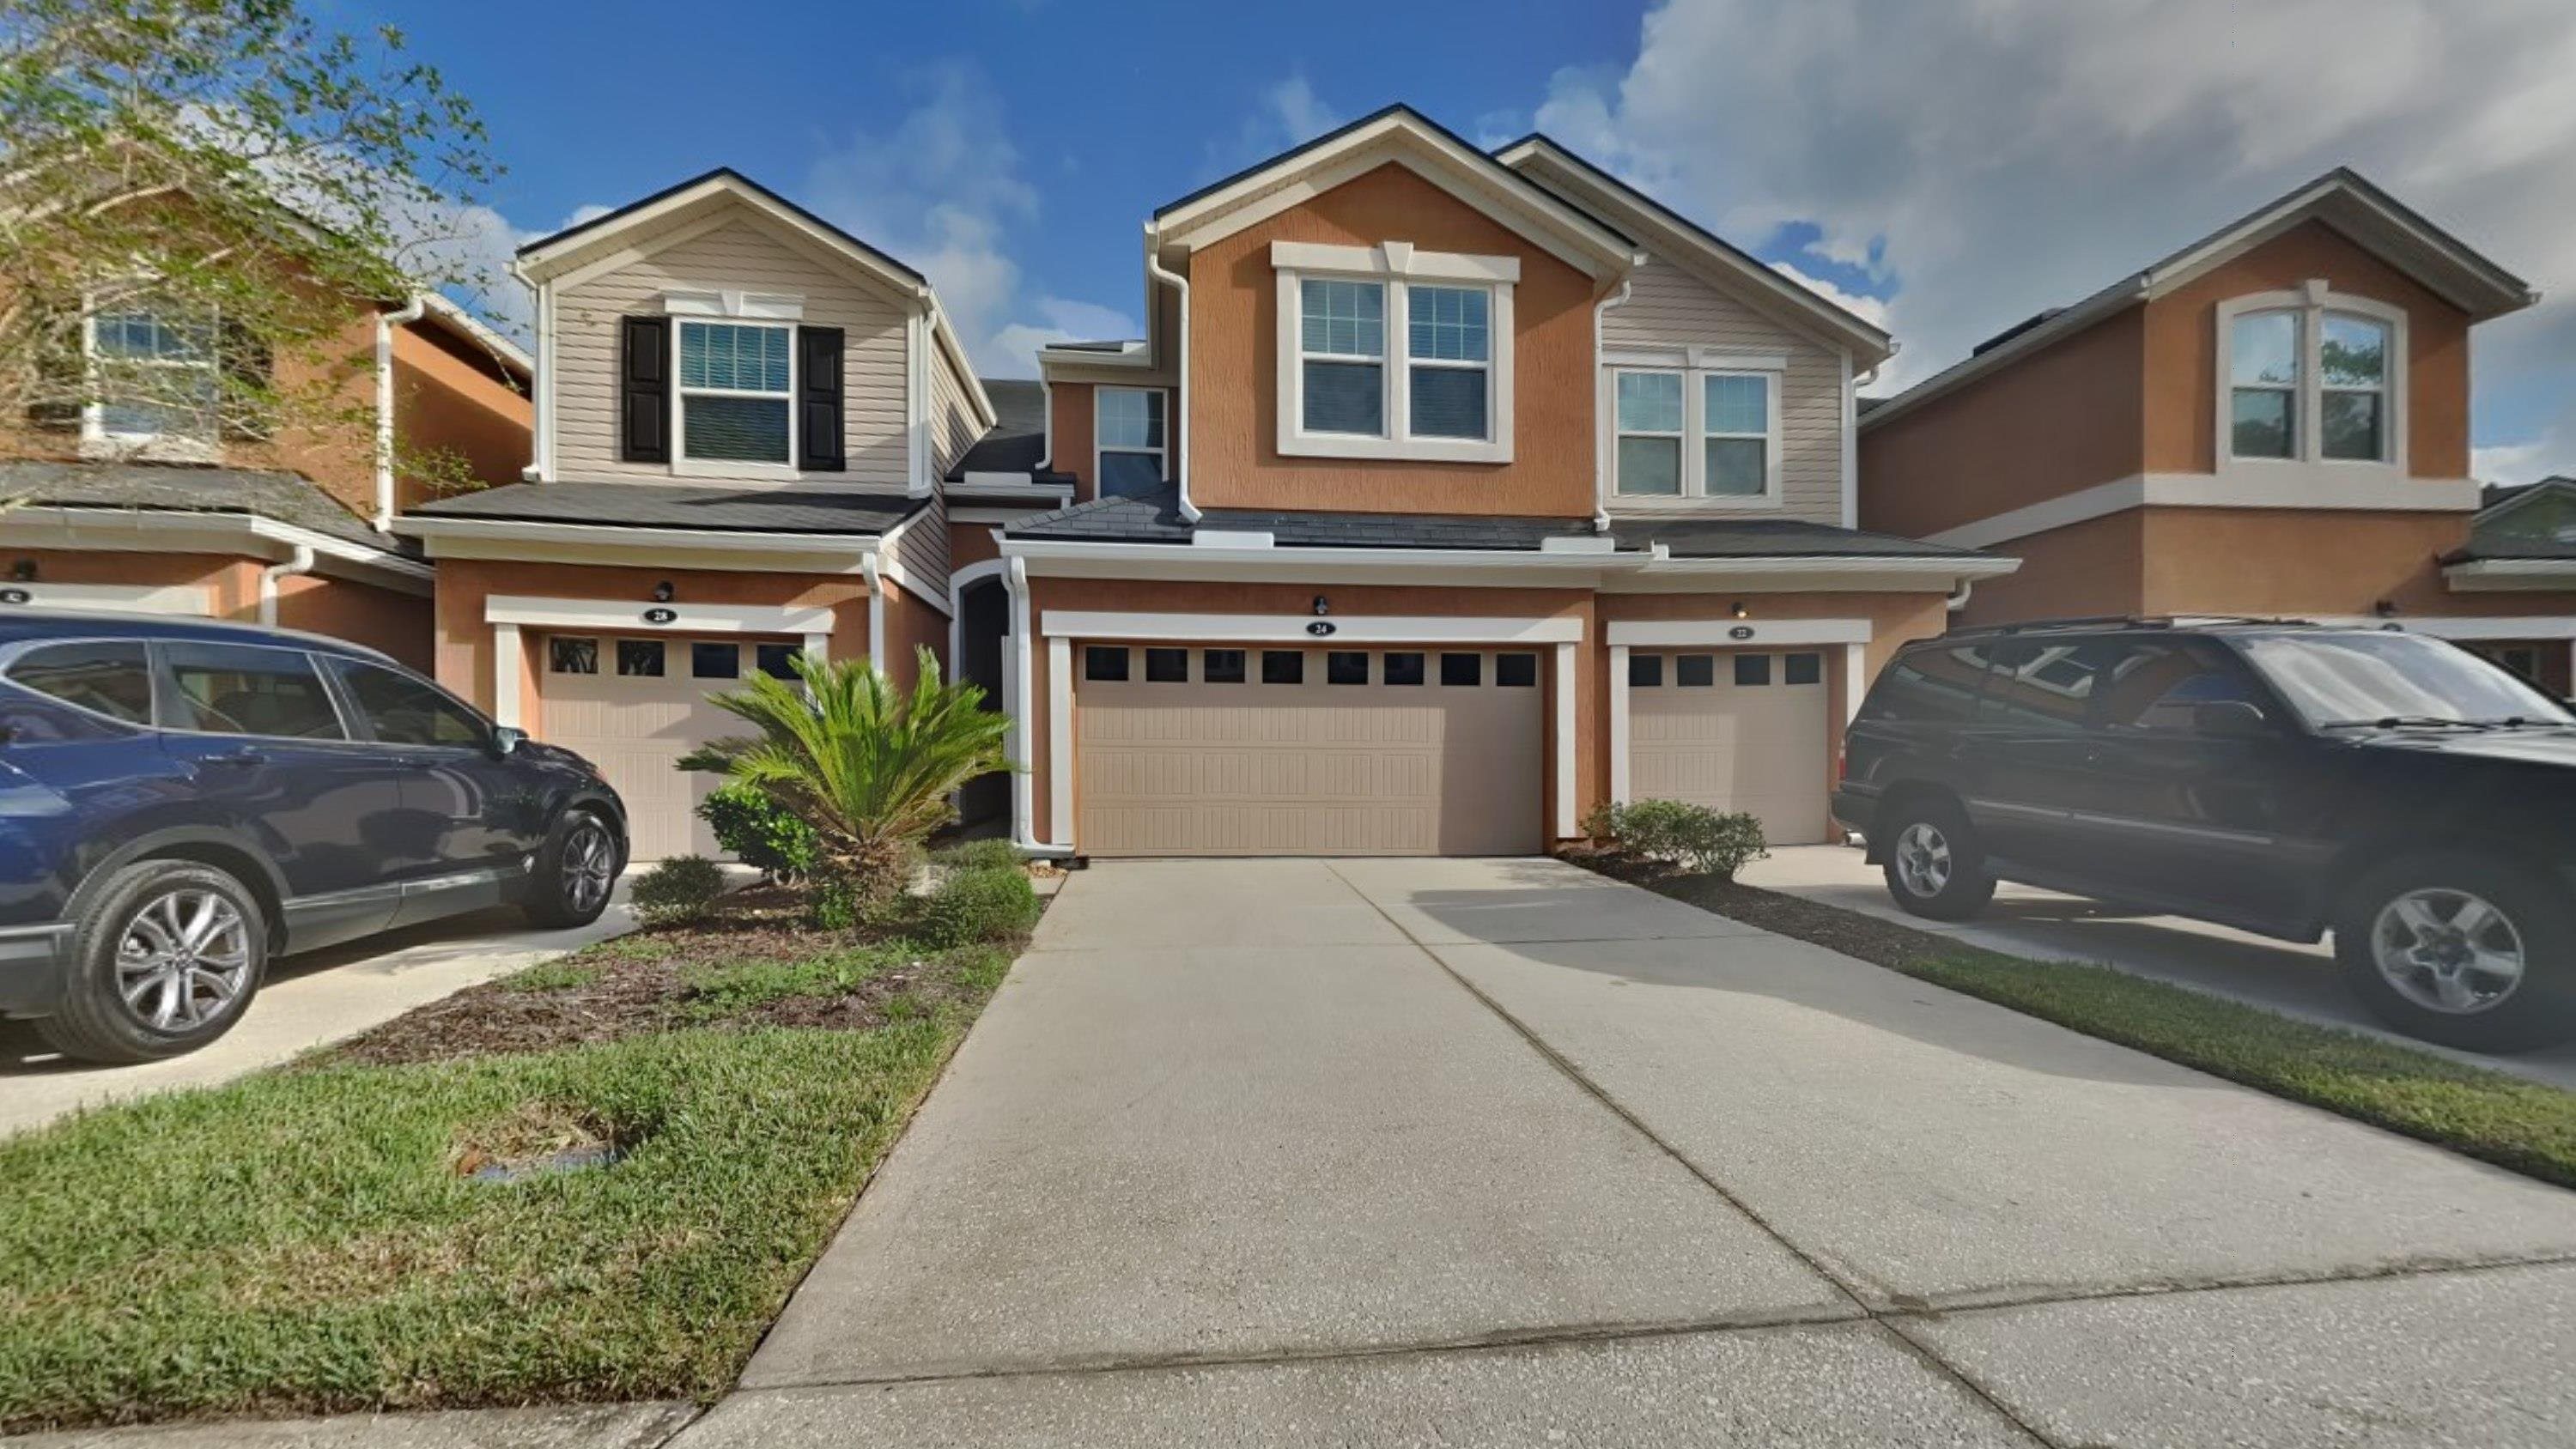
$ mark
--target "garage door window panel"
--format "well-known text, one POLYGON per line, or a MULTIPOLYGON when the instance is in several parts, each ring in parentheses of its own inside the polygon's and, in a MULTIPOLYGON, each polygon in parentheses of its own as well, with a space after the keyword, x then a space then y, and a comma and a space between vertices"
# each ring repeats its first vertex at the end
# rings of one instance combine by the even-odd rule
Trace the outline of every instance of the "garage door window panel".
POLYGON ((759 672, 775 678, 791 680, 798 678, 795 661, 804 651, 800 645, 777 643, 763 643, 755 645, 755 665, 759 672))
POLYGON ((1210 649, 1202 652, 1202 682, 1243 684, 1246 680, 1247 652, 1239 649, 1210 649))
POLYGON ((562 674, 591 675, 598 673, 598 639, 557 636, 549 640, 549 668, 551 673, 562 674))
POLYGON ((1481 686, 1483 656, 1471 653, 1442 653, 1439 680, 1443 686, 1472 687, 1481 686))
POLYGON ((1089 646, 1085 648, 1084 679, 1094 682, 1123 682, 1129 678, 1129 650, 1124 647, 1089 646))
POLYGON ((1145 676, 1148 683, 1180 683, 1188 681, 1188 650, 1179 648, 1150 648, 1145 651, 1145 676))
POLYGON ((1787 684, 1795 686, 1819 684, 1822 678, 1822 656, 1817 653, 1794 653, 1784 656, 1784 679, 1787 684))
POLYGON ((1264 651, 1262 658, 1262 683, 1272 685, 1295 685, 1304 683, 1305 657, 1302 651, 1264 651))
POLYGON ((731 642, 698 642, 691 645, 692 677, 699 678, 735 679, 740 677, 740 647, 731 642))
POLYGON ((1628 685, 1633 688, 1654 688, 1662 686, 1664 661, 1662 655, 1632 652, 1629 658, 1628 671, 1628 685))
POLYGON ((1713 655, 1680 655, 1675 662, 1676 686, 1694 688, 1713 687, 1715 679, 1715 659, 1713 655))
POLYGON ((665 672, 665 644, 659 640, 622 639, 617 642, 618 675, 626 677, 661 678, 665 672))
POLYGON ((1424 684, 1426 658, 1422 652, 1390 652, 1384 656, 1383 671, 1383 682, 1389 685, 1406 686, 1420 686, 1424 684))
POLYGON ((1369 654, 1359 651, 1329 651, 1326 660, 1326 683, 1337 685, 1366 685, 1369 681, 1369 654))
POLYGON ((1766 654, 1738 654, 1733 657, 1734 683, 1740 687, 1768 686, 1771 682, 1771 658, 1766 654))
POLYGON ((1516 688, 1535 687, 1538 681, 1538 655, 1514 652, 1497 655, 1495 663, 1495 683, 1501 687, 1516 688))

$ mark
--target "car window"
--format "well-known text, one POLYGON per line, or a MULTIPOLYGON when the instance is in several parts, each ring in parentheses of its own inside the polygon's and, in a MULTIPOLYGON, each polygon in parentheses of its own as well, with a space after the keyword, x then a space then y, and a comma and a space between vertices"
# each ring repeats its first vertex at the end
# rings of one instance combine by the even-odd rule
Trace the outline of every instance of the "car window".
POLYGON ((211 733, 336 740, 347 738, 311 657, 300 650, 224 644, 173 643, 162 646, 173 696, 164 702, 163 715, 173 727, 211 733))
POLYGON ((48 645, 30 649, 9 666, 8 677, 20 686, 96 713, 136 724, 149 724, 152 717, 152 699, 147 646, 138 640, 99 640, 48 645))
POLYGON ((482 720, 466 707, 428 683, 398 671, 356 661, 340 660, 333 665, 377 741, 390 744, 480 747, 488 736, 482 720))
POLYGON ((1988 663, 1983 646, 1930 647, 1904 652, 1888 667, 1866 699, 1861 718, 1896 722, 1963 723, 1971 718, 1977 692, 1988 663))
POLYGON ((1979 703, 1978 718, 1984 723, 2039 730, 2075 732, 2083 728, 2096 683, 2099 648, 2083 643, 2046 643, 2025 640, 1999 645, 1993 650, 1995 661, 1979 703))
POLYGON ((2263 706, 2263 693, 2248 673, 2215 647, 2197 641, 2137 642, 2121 644, 2103 672, 2101 725, 2109 729, 2159 733, 2181 733, 2196 730, 2195 709, 2202 703, 2240 701, 2263 706))

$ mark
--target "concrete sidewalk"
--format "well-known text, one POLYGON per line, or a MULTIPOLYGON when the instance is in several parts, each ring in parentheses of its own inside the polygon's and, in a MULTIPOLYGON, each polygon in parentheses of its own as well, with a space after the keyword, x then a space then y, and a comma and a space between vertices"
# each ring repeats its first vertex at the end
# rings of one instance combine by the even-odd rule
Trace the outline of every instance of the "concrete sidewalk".
POLYGON ((1967 922, 1944 923, 1908 915, 1893 903, 1879 872, 1856 846, 1781 847, 1739 873, 1743 883, 1955 938, 1999 952, 2040 959, 2094 962, 2263 1007, 2282 1014, 2396 1041, 2413 1048, 2576 1091, 2576 1041, 2530 1053, 2497 1056, 2448 1048, 2393 1032, 2373 1017, 2340 985, 2330 943, 2291 943, 2175 916, 2149 915, 2036 888, 2003 883, 1987 910, 1967 922))
POLYGON ((682 1445, 1517 1444, 2561 1445, 2576 1439, 2576 1387, 2561 1360, 2576 1331, 2576 1196, 1545 861, 1269 861, 1105 864, 1074 878, 937 1091, 731 1396, 678 1438, 682 1445))

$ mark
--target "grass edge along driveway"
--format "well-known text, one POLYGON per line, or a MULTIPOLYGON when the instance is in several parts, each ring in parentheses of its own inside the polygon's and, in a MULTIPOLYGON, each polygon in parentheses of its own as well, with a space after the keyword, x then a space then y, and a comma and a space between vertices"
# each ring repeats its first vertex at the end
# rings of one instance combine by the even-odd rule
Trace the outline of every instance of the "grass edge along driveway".
POLYGON ((2263 1009, 2100 965, 2015 957, 1822 904, 1706 876, 1656 874, 1623 862, 1578 859, 1587 864, 1707 911, 1852 955, 1898 972, 2285 1098, 2325 1109, 2561 1186, 2576 1188, 2576 1094, 2365 1035, 2290 1018, 2263 1009))

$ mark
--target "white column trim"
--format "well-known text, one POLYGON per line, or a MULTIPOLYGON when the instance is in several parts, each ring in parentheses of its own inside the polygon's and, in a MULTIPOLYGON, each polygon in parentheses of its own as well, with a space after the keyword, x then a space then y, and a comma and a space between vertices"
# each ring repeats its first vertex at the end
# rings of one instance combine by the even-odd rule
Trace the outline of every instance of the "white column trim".
POLYGON ((1630 646, 1614 642, 1608 649, 1610 756, 1610 798, 1613 803, 1625 803, 1630 793, 1630 708, 1628 672, 1630 646))
POLYGON ((1031 700, 1033 681, 1031 614, 1024 560, 1010 559, 1004 573, 1010 611, 1010 657, 1006 665, 1006 712, 1011 716, 1011 753, 1016 769, 1012 772, 1013 830, 1015 839, 1027 846, 1040 844, 1035 832, 1033 785, 1033 735, 1025 705, 1031 700))
POLYGON ((1072 843, 1074 745, 1073 712, 1075 707, 1070 639, 1059 636, 1048 639, 1050 715, 1049 726, 1050 841, 1061 846, 1072 843))
POLYGON ((1866 666, 1866 649, 1862 643, 1848 643, 1843 646, 1845 678, 1844 724, 1849 725, 1863 702, 1869 683, 1866 666))
POLYGON ((523 716, 522 681, 526 660, 520 628, 516 623, 500 622, 491 627, 494 676, 494 722, 512 728, 520 728, 523 716))
POLYGON ((1556 739, 1555 760, 1556 826, 1554 834, 1557 839, 1571 839, 1576 832, 1575 790, 1577 774, 1576 748, 1577 696, 1577 645, 1568 641, 1556 644, 1556 739))
POLYGON ((811 632, 803 636, 803 653, 818 665, 829 661, 829 643, 830 637, 829 633, 811 632))

